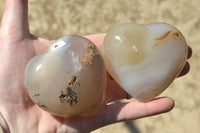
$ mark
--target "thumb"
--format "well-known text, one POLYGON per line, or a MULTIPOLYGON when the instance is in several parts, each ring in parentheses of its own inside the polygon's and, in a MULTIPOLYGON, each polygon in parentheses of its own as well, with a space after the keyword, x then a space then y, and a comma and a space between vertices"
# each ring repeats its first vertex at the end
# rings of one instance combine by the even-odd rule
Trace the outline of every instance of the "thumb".
POLYGON ((5 0, 5 6, 3 15, 2 19, 1 28, 1 35, 5 35, 7 37, 18 40, 22 39, 28 35, 29 35, 28 17, 28 0, 5 0))

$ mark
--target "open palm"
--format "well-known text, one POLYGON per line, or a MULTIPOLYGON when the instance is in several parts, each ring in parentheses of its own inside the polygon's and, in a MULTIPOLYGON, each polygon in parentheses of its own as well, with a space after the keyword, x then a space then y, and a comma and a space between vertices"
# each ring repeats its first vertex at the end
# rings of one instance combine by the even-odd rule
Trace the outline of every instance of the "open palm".
MULTIPOLYGON (((34 36, 29 33, 28 18, 27 16, 28 0, 6 0, 6 4, 2 20, 2 23, 0 31, 0 101, 0 112, 7 124, 7 127, 2 124, 0 131, 9 132, 34 132, 32 133, 39 132, 45 133, 48 132, 68 132, 72 133, 79 132, 89 132, 106 125, 117 122, 131 120, 158 114, 166 112, 172 109, 174 105, 173 99, 167 98, 161 98, 151 101, 147 103, 133 102, 125 103, 118 103, 110 105, 105 105, 99 115, 95 117, 84 119, 68 119, 52 115, 42 110, 35 104, 31 100, 27 94, 24 86, 23 81, 24 70, 27 63, 32 57, 40 53, 45 51, 52 42, 48 40, 42 39, 34 36)), ((112 79, 108 78, 107 97, 107 102, 109 102, 121 99, 126 98, 126 94, 112 79)), ((101 49, 102 42, 105 34, 101 34, 97 35, 86 36, 92 41, 101 49)))

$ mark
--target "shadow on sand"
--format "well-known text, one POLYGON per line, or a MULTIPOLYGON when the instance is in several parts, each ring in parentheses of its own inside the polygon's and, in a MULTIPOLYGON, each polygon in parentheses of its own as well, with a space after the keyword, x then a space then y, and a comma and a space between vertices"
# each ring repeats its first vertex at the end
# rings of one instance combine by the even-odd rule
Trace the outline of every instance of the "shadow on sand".
POLYGON ((125 126, 127 127, 130 132, 131 133, 141 133, 137 127, 138 126, 134 126, 136 125, 131 121, 126 121, 128 122, 124 122, 125 126))

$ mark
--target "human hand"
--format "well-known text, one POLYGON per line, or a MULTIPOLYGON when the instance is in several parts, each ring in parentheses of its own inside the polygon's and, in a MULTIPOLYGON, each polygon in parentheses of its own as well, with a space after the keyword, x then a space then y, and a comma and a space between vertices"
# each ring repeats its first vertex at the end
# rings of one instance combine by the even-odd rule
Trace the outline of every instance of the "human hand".
MULTIPOLYGON (((89 132, 106 125, 118 122, 137 119, 170 111, 174 105, 174 101, 169 98, 159 98, 146 103, 135 102, 121 103, 117 103, 109 105, 105 105, 100 113, 94 117, 83 119, 68 119, 52 115, 42 110, 34 103, 32 101, 27 94, 23 82, 24 69, 28 61, 34 56, 42 52, 44 52, 53 41, 51 41, 34 36, 29 32, 28 19, 28 0, 5 0, 6 4, 2 20, 2 24, 0 30, 0 103, 0 112, 7 124, 7 127, 2 125, 0 131, 20 132, 40 132, 44 133, 49 132, 61 132, 78 133, 89 132)), ((128 94, 123 89, 118 86, 115 81, 108 76, 107 94, 106 103, 126 98, 128 94)), ((85 36, 96 44, 99 49, 101 49, 102 44, 105 34, 99 34, 96 35, 85 36)), ((181 74, 182 76, 188 72, 188 62, 181 74)), ((191 55, 191 50, 189 50, 189 55, 191 55)))

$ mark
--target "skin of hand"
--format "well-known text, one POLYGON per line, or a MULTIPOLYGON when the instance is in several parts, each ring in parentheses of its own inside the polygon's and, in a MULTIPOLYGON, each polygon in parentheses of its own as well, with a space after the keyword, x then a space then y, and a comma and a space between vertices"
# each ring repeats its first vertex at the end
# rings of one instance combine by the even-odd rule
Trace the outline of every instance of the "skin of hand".
MULTIPOLYGON (((42 110, 34 103, 31 100, 27 94, 23 82, 24 69, 28 61, 34 56, 42 52, 44 52, 53 41, 51 41, 34 36, 29 32, 28 19, 28 0, 5 0, 5 8, 0 29, 0 73, 0 115, 2 115, 8 126, 6 130, 1 126, 0 131, 22 133, 20 132, 39 133, 53 132, 62 133, 86 133, 110 124, 151 116, 170 111, 174 106, 174 101, 171 99, 166 97, 160 98, 144 103, 137 102, 117 103, 109 105, 105 104, 101 112, 97 116, 84 119, 68 119, 52 115, 42 110)), ((127 94, 117 85, 115 81, 108 77, 107 94, 107 103, 110 102, 126 98, 127 94)), ((85 36, 95 43, 100 51, 105 34, 100 34, 96 35, 85 36)), ((183 76, 189 71, 189 63, 186 63, 185 67, 180 75, 183 76)), ((189 47, 189 56, 191 56, 191 50, 189 47)))

